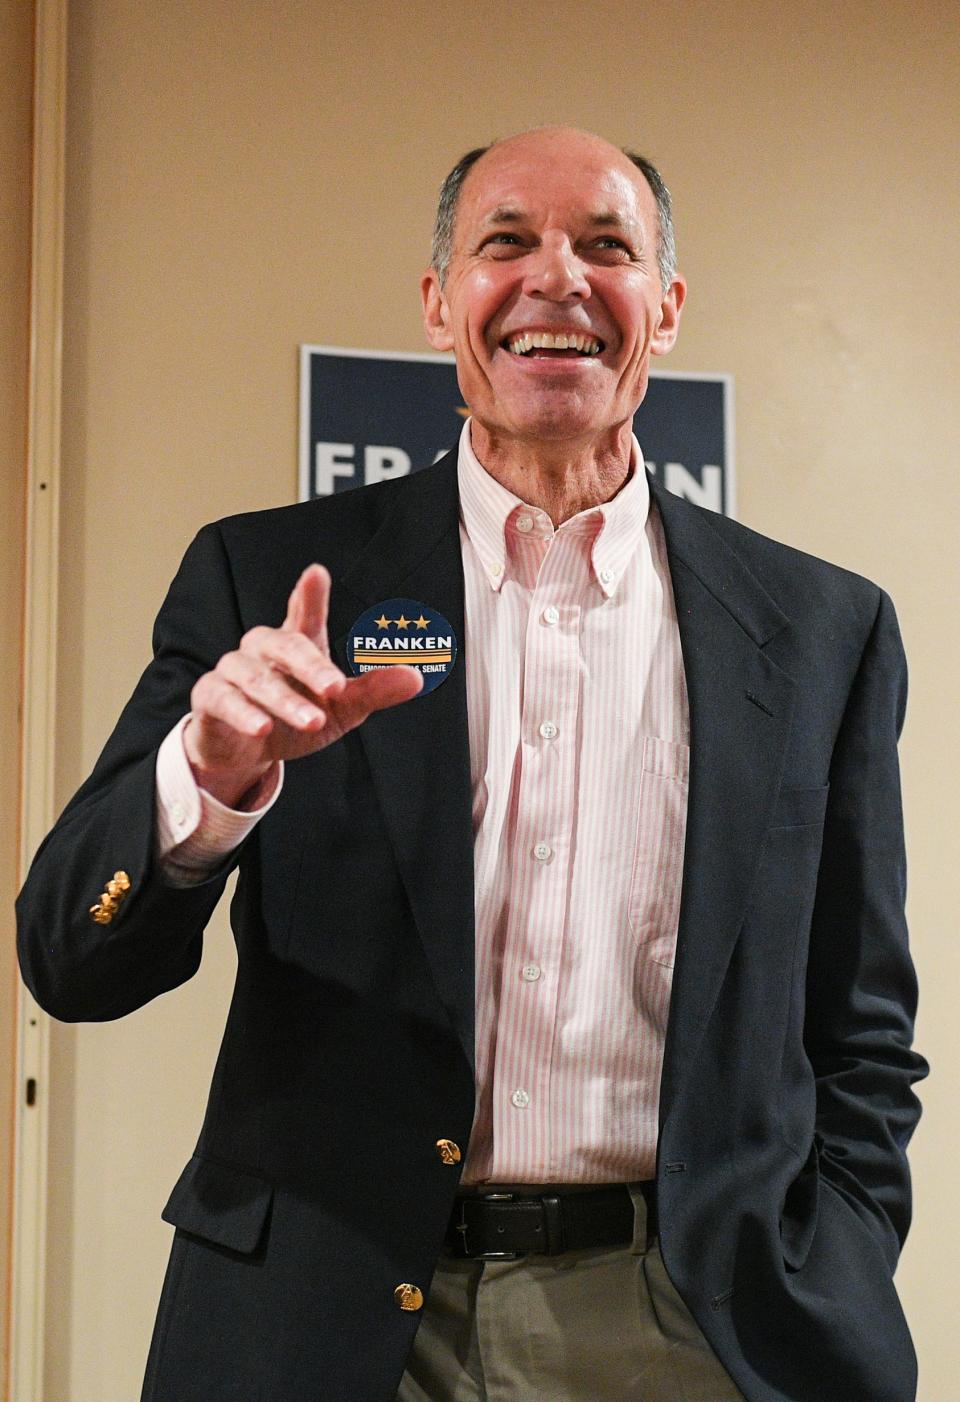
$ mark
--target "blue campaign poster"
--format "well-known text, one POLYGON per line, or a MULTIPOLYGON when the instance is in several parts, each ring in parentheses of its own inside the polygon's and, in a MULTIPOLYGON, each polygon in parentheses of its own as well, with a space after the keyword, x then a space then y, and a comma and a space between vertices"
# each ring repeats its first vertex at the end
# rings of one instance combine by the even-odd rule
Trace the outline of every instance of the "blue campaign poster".
MULTIPOLYGON (((301 347, 299 496, 302 501, 401 475, 426 467, 456 444, 467 411, 459 392, 453 356, 405 354, 305 345, 301 347)), ((668 489, 727 515, 735 514, 732 379, 725 375, 658 372, 651 375, 647 396, 635 415, 634 428, 648 467, 668 489)))

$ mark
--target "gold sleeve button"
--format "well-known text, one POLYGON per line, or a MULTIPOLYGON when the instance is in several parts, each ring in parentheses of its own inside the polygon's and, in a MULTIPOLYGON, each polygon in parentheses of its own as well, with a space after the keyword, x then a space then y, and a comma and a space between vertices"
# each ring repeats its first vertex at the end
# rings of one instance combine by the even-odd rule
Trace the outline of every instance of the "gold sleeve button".
POLYGON ((394 1297, 401 1310, 414 1313, 422 1308, 424 1301, 423 1293, 416 1285, 409 1283, 402 1283, 394 1289, 394 1297))
POLYGON ((440 1138, 436 1143, 436 1149, 442 1162, 446 1165, 454 1165, 460 1162, 461 1158, 461 1151, 458 1145, 454 1141, 444 1138, 440 1138))
POLYGON ((131 888, 131 882, 127 873, 121 869, 114 873, 113 878, 107 882, 98 903, 89 908, 89 913, 95 922, 104 925, 110 923, 119 906, 131 888))

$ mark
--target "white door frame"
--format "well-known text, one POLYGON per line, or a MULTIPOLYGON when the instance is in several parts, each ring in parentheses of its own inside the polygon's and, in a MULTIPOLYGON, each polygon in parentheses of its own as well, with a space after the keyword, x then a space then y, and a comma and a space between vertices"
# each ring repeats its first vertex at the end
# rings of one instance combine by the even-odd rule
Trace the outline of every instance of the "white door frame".
MULTIPOLYGON (((54 819, 54 792, 60 479, 67 0, 35 0, 30 311, 25 602, 22 689, 21 788, 19 866, 22 879, 34 852, 54 819)), ((49 1020, 21 984, 17 1012, 10 1339, 8 1402, 43 1402, 49 1076, 49 1020)))

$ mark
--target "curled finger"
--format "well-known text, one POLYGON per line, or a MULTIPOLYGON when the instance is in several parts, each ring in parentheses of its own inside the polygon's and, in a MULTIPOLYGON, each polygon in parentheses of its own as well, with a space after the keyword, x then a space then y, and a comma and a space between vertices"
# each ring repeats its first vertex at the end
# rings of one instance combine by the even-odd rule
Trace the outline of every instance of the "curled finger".
POLYGON ((272 666, 260 657, 249 656, 243 651, 226 654, 217 665, 216 673, 240 692, 247 701, 294 729, 300 731, 317 731, 326 724, 326 713, 300 690, 285 673, 272 666))
POLYGON ((202 676, 194 687, 191 696, 191 711, 194 718, 201 726, 213 723, 251 738, 262 737, 270 732, 273 722, 271 715, 253 702, 221 675, 215 672, 202 676))

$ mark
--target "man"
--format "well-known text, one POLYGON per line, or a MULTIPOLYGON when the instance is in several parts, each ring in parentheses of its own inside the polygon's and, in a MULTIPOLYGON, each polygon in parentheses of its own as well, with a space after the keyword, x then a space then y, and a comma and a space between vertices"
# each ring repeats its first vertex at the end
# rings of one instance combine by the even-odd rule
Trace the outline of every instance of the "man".
POLYGON ((910 1047, 916 992, 903 921, 903 859, 896 756, 905 674, 892 606, 876 586, 671 497, 646 478, 630 426, 654 356, 674 345, 686 289, 674 263, 669 197, 655 169, 586 133, 550 127, 466 156, 443 187, 433 264, 422 281, 426 333, 434 349, 454 351, 470 419, 457 453, 409 480, 209 526, 194 541, 156 623, 155 655, 95 769, 41 850, 21 899, 21 960, 30 989, 56 1017, 117 1017, 191 976, 200 960, 202 930, 235 863, 238 980, 200 1142, 164 1213, 177 1229, 145 1383, 144 1402, 479 1399, 903 1402, 915 1396, 915 1358, 891 1278, 910 1217, 906 1145, 920 1112, 910 1087, 927 1069, 910 1047), (422 671, 400 664, 418 631, 438 660, 422 671))

